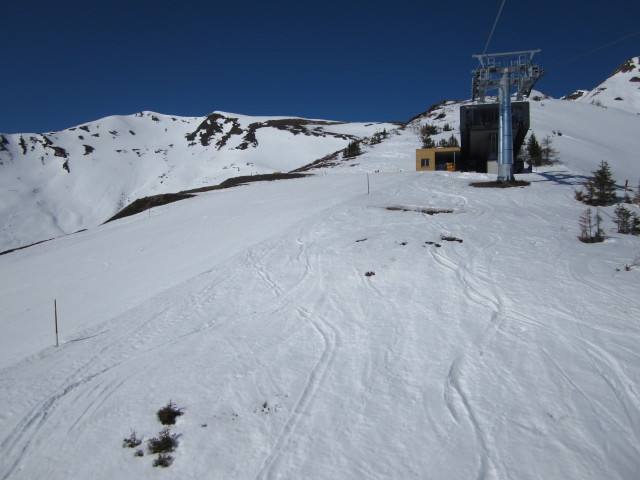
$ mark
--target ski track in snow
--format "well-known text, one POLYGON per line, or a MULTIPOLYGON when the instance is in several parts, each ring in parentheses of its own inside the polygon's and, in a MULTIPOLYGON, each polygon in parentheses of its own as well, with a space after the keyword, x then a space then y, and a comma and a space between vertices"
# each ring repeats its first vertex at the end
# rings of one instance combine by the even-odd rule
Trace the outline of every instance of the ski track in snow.
MULTIPOLYGON (((246 381, 232 385, 239 406, 245 398, 273 398, 275 392, 287 393, 279 416, 245 417, 243 427, 255 435, 244 459, 230 467, 229 477, 262 480, 300 477, 307 463, 320 470, 311 470, 324 479, 347 465, 347 473, 365 478, 388 478, 393 474, 422 479, 434 467, 447 474, 439 457, 463 449, 465 478, 487 479, 516 478, 518 471, 504 443, 517 433, 543 438, 552 428, 568 430, 568 449, 578 450, 571 435, 593 435, 612 425, 637 445, 640 441, 640 399, 633 373, 620 355, 640 357, 638 353, 618 340, 630 335, 640 341, 638 321, 617 327, 613 320, 601 325, 590 317, 580 320, 579 297, 565 304, 562 297, 552 298, 553 285, 540 284, 540 291, 551 303, 540 317, 506 290, 519 275, 510 265, 519 257, 503 245, 500 229, 509 223, 489 195, 471 199, 453 183, 444 188, 415 179, 389 185, 381 197, 362 198, 319 214, 275 236, 247 247, 239 254, 150 299, 112 319, 82 331, 60 347, 32 355, 13 367, 27 378, 44 360, 54 362, 58 368, 38 384, 3 378, 4 399, 20 416, 3 421, 8 429, 0 446, 7 460, 0 463, 0 479, 18 478, 24 468, 31 467, 44 443, 74 437, 122 394, 129 395, 141 375, 163 367, 163 354, 198 356, 193 343, 205 350, 225 351, 220 363, 234 365, 246 381), (389 465, 375 448, 367 461, 335 455, 341 466, 325 471, 308 436, 316 434, 325 409, 336 414, 336 441, 350 441, 359 449, 358 436, 380 432, 369 414, 389 390, 395 396, 399 386, 406 389, 396 395, 412 415, 411 399, 418 397, 422 418, 408 418, 431 433, 424 457, 389 465), (443 349, 422 354, 429 376, 415 379, 403 363, 403 350, 430 337, 409 337, 413 324, 386 315, 403 309, 388 288, 404 277, 393 270, 410 264, 410 256, 440 288, 456 300, 432 299, 435 319, 453 323, 433 331, 443 336, 443 349), (529 355, 542 360, 537 366, 553 386, 564 387, 585 404, 579 418, 595 419, 591 425, 560 423, 564 406, 533 405, 548 415, 525 422, 512 412, 500 413, 501 405, 488 405, 483 389, 517 387, 520 357, 529 355), (277 372, 283 367, 269 357, 286 348, 307 349, 295 378, 277 372), (340 412, 330 390, 352 379, 353 411, 340 412), (393 205, 452 208, 454 213, 429 216, 415 212, 389 212, 383 207, 393 205), (597 378, 609 394, 594 397, 593 385, 571 371, 576 364, 589 366, 589 378, 597 378), (463 235, 464 244, 442 242, 442 247, 414 244, 433 239, 435 234, 463 235), (251 292, 223 315, 219 306, 240 289, 251 292), (305 347, 287 345, 287 335, 292 328, 299 329, 305 347), (606 409, 605 399, 622 414, 613 417, 606 409), (371 318, 370 303, 383 313, 371 318), (432 387, 440 393, 438 400, 426 392, 432 387), (376 269, 375 277, 364 277, 366 269, 376 269), (495 228, 481 228, 486 221, 495 222, 495 228), (352 370, 340 376, 345 363, 352 370), (409 246, 398 246, 407 236, 409 246), (362 332, 371 333, 371 337, 357 337, 362 332), (580 360, 562 356, 566 351, 580 360)), ((623 304, 631 319, 640 309, 640 301, 610 285, 597 283, 599 263, 584 263, 557 255, 556 276, 576 291, 597 292, 606 304, 623 304)), ((563 240, 564 230, 530 232, 529 244, 541 244, 543 249, 563 240)), ((515 213, 527 203, 528 196, 517 192, 500 195, 515 213)), ((529 221, 545 225, 544 207, 526 207, 529 221)), ((319 453, 338 453, 319 444, 319 453)), ((386 422, 394 419, 392 412, 381 413, 386 422)))
MULTIPOLYGON (((38 403, 19 421, 17 425, 1 444, 3 452, 13 455, 15 459, 0 478, 7 479, 23 461, 34 441, 40 435, 47 422, 54 421, 51 417, 61 402, 74 393, 78 396, 68 402, 72 405, 84 397, 86 404, 70 425, 65 427, 69 434, 91 410, 96 409, 118 391, 131 376, 127 373, 140 359, 168 346, 182 342, 187 338, 212 326, 212 322, 207 322, 202 312, 214 302, 213 284, 196 294, 191 294, 185 297, 178 294, 179 303, 161 302, 159 307, 154 307, 149 311, 145 305, 141 308, 148 311, 139 322, 125 322, 128 316, 136 317, 136 312, 129 312, 114 321, 108 338, 97 351, 90 353, 88 358, 73 360, 73 354, 69 353, 72 362, 70 366, 72 371, 57 385, 51 384, 49 388, 52 394, 38 403), (193 312, 202 319, 201 323, 191 330, 176 336, 171 335, 180 329, 181 324, 187 317, 176 312, 187 311, 190 318, 193 312), (102 380, 103 374, 118 369, 117 379, 102 380)), ((59 354, 64 354, 66 348, 72 347, 69 343, 60 347, 59 354)), ((88 335, 89 339, 98 335, 88 335)))
MULTIPOLYGON (((313 238, 323 233, 312 230, 306 234, 307 239, 295 238, 298 249, 295 259, 289 257, 288 262, 302 268, 303 272, 301 279, 290 289, 285 292, 267 273, 268 268, 258 259, 265 256, 268 252, 263 250, 259 256, 251 255, 249 260, 261 280, 276 294, 279 312, 286 306, 311 326, 322 342, 322 351, 313 368, 308 372, 307 379, 297 400, 282 427, 254 480, 270 479, 277 475, 282 454, 287 449, 287 444, 295 433, 297 425, 302 421, 322 384, 327 371, 330 367, 336 349, 340 343, 338 330, 320 315, 313 314, 305 305, 305 301, 308 297, 313 302, 318 303, 313 295, 320 291, 324 280, 322 276, 322 268, 317 254, 313 255, 309 254, 309 247, 313 245, 313 238)), ((283 245, 276 245, 270 248, 272 255, 277 255, 283 245)), ((315 305, 316 309, 323 313, 323 309, 315 305)))
POLYGON ((299 314, 310 323, 322 339, 323 345, 323 351, 316 364, 310 372, 307 381, 297 402, 292 408, 292 412, 278 436, 272 449, 255 478, 256 480, 274 478, 272 472, 279 469, 278 461, 297 426, 312 403, 315 396, 322 384, 327 370, 330 366, 338 341, 337 331, 328 323, 314 317, 310 312, 300 307, 299 314))
MULTIPOLYGON (((470 365, 468 357, 482 357, 483 351, 496 331, 505 320, 503 303, 499 295, 495 293, 491 296, 476 285, 487 285, 488 278, 476 269, 473 260, 484 249, 491 249, 499 242, 498 236, 490 235, 486 244, 475 248, 476 253, 468 256, 470 260, 468 265, 454 263, 442 252, 442 248, 430 250, 434 262, 456 278, 460 290, 471 304, 475 304, 481 309, 489 309, 492 313, 488 325, 480 336, 469 345, 465 346, 462 352, 451 361, 443 391, 443 395, 448 411, 457 423, 461 422, 462 418, 466 418, 472 426, 479 449, 479 464, 476 479, 493 478, 494 470, 492 463, 493 451, 494 447, 483 426, 464 386, 464 378, 468 375, 474 375, 469 369, 470 365)), ((477 216, 484 216, 490 206, 485 204, 475 212, 477 216)), ((463 204, 467 203, 465 198, 463 204)))

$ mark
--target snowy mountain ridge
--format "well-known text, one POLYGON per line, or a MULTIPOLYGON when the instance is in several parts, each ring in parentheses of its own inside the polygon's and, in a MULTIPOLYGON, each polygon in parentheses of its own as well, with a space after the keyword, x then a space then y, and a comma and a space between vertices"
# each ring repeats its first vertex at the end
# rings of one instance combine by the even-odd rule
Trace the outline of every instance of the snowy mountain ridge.
POLYGON ((572 94, 562 98, 564 99, 587 103, 607 108, 614 108, 636 114, 640 114, 640 57, 633 57, 625 62, 619 67, 604 81, 592 90, 578 90, 572 94))
POLYGON ((58 132, 39 134, 0 135, 0 216, 2 223, 0 234, 0 251, 69 233, 100 224, 134 200, 146 196, 214 185, 230 177, 286 171, 302 166, 346 146, 350 141, 373 135, 378 131, 395 129, 399 125, 388 123, 346 123, 283 117, 252 117, 215 112, 203 118, 170 116, 151 112, 141 112, 134 115, 109 117, 58 132))

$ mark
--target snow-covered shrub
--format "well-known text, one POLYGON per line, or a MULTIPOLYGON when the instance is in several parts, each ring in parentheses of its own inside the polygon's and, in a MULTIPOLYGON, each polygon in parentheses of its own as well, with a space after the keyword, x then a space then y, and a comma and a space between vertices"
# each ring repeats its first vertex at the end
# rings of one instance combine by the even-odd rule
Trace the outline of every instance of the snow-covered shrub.
POLYGON ((177 417, 183 414, 182 410, 176 407, 176 405, 170 400, 165 406, 158 410, 157 415, 160 422, 164 425, 174 425, 177 417))
POLYGON ((173 458, 171 455, 161 454, 154 460, 152 465, 155 467, 161 467, 165 468, 170 466, 173 462, 173 458))
POLYGON ((164 428, 159 434, 158 438, 153 438, 147 441, 147 445, 150 453, 154 454, 159 453, 168 453, 174 451, 178 443, 176 434, 171 434, 169 428, 164 428))
POLYGON ((123 439, 123 448, 134 448, 138 446, 142 443, 142 438, 138 438, 137 434, 133 429, 129 437, 123 439))

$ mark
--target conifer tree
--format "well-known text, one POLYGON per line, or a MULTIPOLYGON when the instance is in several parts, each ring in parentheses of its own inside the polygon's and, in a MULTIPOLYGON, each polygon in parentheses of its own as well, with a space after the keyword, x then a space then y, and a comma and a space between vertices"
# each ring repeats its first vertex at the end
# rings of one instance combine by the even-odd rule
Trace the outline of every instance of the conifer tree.
POLYGON ((594 176, 590 179, 584 182, 583 186, 585 190, 584 192, 580 191, 576 192, 576 199, 586 204, 595 206, 611 204, 616 198, 615 187, 615 181, 612 176, 610 168, 607 162, 603 160, 598 170, 592 172, 594 176))
POLYGON ((631 224, 632 214, 627 208, 622 205, 618 205, 614 212, 614 220, 617 226, 617 232, 622 234, 630 233, 631 229, 631 224))
POLYGON ((583 242, 590 243, 602 242, 604 240, 604 236, 600 226, 602 219, 598 212, 594 217, 591 210, 587 208, 579 218, 579 224, 581 231, 579 239, 583 242))
POLYGON ((593 181, 595 189, 595 195, 596 205, 606 205, 611 203, 616 199, 615 186, 615 181, 612 176, 610 168, 607 162, 603 160, 600 165, 600 168, 596 171, 591 173, 594 173, 593 181))
POLYGON ((526 151, 529 161, 532 166, 542 166, 542 148, 539 143, 534 133, 532 133, 527 142, 527 146, 526 151))
POLYGON ((436 147, 436 143, 435 142, 431 136, 427 135, 428 136, 423 137, 423 144, 422 148, 434 148, 436 147))
POLYGON ((640 235, 640 218, 637 214, 633 213, 630 222, 630 233, 634 235, 640 235))
POLYGON ((540 146, 540 150, 541 158, 544 163, 548 165, 554 163, 558 158, 558 151, 552 146, 553 142, 552 138, 548 134, 542 141, 540 146))
POLYGON ((343 152, 343 156, 344 158, 348 158, 357 156, 361 154, 360 146, 358 141, 354 140, 354 141, 350 142, 347 147, 343 152))

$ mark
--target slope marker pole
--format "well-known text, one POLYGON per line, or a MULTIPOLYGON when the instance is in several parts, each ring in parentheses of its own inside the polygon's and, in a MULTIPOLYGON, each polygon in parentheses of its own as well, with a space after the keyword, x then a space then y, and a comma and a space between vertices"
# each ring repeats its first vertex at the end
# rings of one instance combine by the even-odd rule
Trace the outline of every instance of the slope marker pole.
POLYGON ((54 299, 54 311, 55 327, 56 343, 56 347, 60 346, 59 345, 58 336, 58 327, 57 308, 57 301, 58 300, 54 299))

